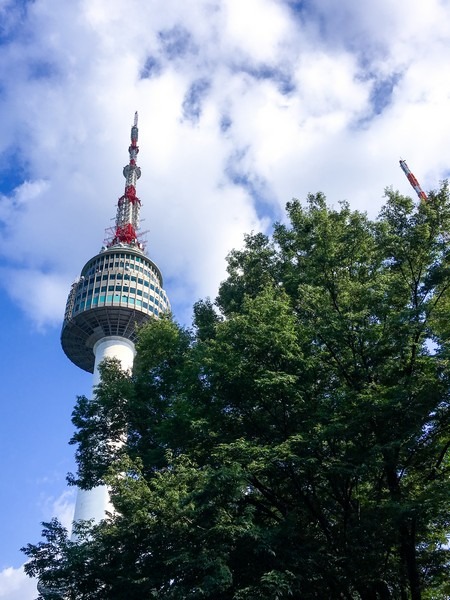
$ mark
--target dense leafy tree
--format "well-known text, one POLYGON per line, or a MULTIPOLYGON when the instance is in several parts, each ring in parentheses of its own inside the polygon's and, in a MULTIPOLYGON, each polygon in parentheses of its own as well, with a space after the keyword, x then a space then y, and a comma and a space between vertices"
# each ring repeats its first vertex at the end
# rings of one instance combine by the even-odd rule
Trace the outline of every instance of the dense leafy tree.
POLYGON ((28 574, 39 576, 44 585, 64 586, 66 598, 97 599, 135 598, 240 600, 273 599, 437 600, 450 597, 448 536, 450 529, 449 393, 450 305, 450 201, 446 185, 420 206, 388 189, 386 204, 375 221, 343 204, 337 210, 328 207, 322 195, 309 196, 306 208, 296 200, 287 205, 288 224, 276 224, 272 240, 260 234, 247 236, 244 249, 230 253, 227 280, 222 284, 215 304, 205 300, 195 305, 193 331, 180 327, 168 317, 147 324, 140 333, 135 372, 129 379, 112 362, 103 365, 103 380, 92 402, 80 397, 74 414, 79 472, 71 481, 86 488, 104 481, 110 486, 116 512, 98 526, 80 525, 80 539, 75 545, 56 521, 45 525, 43 542, 25 547, 28 574), (127 437, 125 446, 115 443, 127 437))

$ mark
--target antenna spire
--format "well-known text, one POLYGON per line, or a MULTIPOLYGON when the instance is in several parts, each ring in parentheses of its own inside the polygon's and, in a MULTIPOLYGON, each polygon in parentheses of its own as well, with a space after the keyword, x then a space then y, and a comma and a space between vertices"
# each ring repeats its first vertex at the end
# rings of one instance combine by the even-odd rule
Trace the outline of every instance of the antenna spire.
POLYGON ((112 239, 107 244, 107 248, 119 244, 125 244, 142 250, 144 245, 138 240, 139 220, 139 215, 141 203, 139 199, 136 195, 136 184, 141 175, 141 168, 136 164, 136 160, 139 149, 137 144, 138 138, 138 112, 136 111, 134 116, 134 120, 131 130, 131 143, 128 149, 129 153, 129 163, 123 169, 123 174, 126 180, 125 189, 124 194, 120 197, 118 201, 115 226, 112 239))

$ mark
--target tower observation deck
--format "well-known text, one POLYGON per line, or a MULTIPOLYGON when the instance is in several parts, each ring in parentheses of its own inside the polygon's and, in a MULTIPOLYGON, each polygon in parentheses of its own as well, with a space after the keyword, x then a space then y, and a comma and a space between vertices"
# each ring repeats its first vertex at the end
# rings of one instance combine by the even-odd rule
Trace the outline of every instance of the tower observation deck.
POLYGON ((160 313, 170 310, 170 305, 163 287, 163 280, 160 270, 152 260, 145 255, 144 247, 139 238, 139 213, 141 204, 136 195, 136 183, 141 174, 140 168, 136 165, 138 132, 136 112, 131 132, 131 143, 129 149, 130 160, 123 170, 126 181, 124 194, 118 200, 115 226, 100 253, 89 260, 82 269, 80 277, 73 283, 67 301, 61 336, 61 341, 64 352, 75 365, 89 372, 94 373, 95 357, 94 348, 97 342, 106 337, 114 337, 123 338, 134 342, 136 338, 136 328, 152 317, 157 317, 160 313))

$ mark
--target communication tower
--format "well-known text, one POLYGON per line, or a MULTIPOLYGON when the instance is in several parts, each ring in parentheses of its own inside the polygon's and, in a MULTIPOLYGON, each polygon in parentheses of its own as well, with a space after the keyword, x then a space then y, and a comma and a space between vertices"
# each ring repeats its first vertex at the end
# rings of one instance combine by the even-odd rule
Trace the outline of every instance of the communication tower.
MULTIPOLYGON (((78 279, 72 284, 67 301, 61 335, 61 341, 64 352, 75 365, 94 374, 93 385, 97 385, 100 380, 98 366, 106 358, 118 358, 124 371, 132 369, 135 352, 136 327, 170 309, 169 301, 164 290, 161 272, 154 262, 146 256, 139 229, 139 215, 141 203, 136 194, 136 184, 142 172, 136 163, 138 151, 138 115, 136 111, 131 131, 131 143, 129 147, 129 163, 122 169, 126 181, 124 194, 118 200, 115 225, 100 252, 85 264, 78 279)), ((78 490, 75 510, 74 521, 94 519, 96 523, 105 516, 105 511, 110 510, 108 489, 104 486, 99 486, 90 490, 78 490)))

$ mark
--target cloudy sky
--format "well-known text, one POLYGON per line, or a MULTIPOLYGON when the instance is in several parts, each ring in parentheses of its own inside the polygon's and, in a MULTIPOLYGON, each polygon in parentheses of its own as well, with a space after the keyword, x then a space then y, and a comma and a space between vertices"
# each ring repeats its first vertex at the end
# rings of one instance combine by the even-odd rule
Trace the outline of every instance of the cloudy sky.
POLYGON ((84 263, 100 249, 124 186, 122 167, 127 163, 130 128, 135 110, 139 110, 139 164, 143 172, 138 187, 150 257, 160 266, 176 318, 188 325, 194 300, 214 295, 225 274, 225 256, 249 231, 270 231, 272 222, 284 219, 284 204, 293 197, 304 199, 308 192, 324 191, 332 205, 345 198, 353 207, 377 215, 386 185, 414 195, 397 161, 404 157, 425 190, 436 187, 450 173, 450 79, 449 0, 379 0, 370 3, 357 0, 183 0, 0 0, 0 299, 2 379, 0 433, 0 467, 4 477, 0 499, 0 600, 32 600, 34 584, 22 576, 20 546, 40 539, 40 522, 57 514, 69 524, 73 495, 65 486, 65 474, 74 468, 70 416, 76 394, 90 393, 90 376, 74 367, 60 350, 59 335, 67 292, 84 263))

